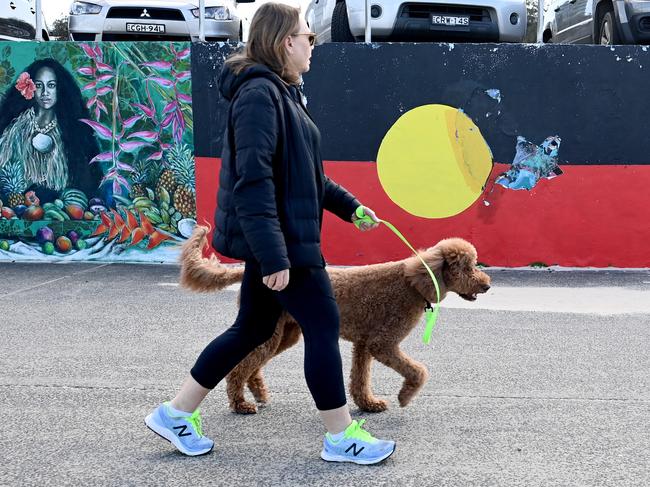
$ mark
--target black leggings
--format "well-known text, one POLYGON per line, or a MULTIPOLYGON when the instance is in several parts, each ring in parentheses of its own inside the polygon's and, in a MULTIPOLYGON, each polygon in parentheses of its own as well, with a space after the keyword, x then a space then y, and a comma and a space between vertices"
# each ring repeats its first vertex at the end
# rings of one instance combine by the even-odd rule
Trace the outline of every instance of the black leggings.
POLYGON ((192 377, 205 388, 212 389, 242 360, 255 348, 269 339, 273 334, 279 317, 284 309, 297 320, 302 330, 305 349, 304 368, 307 385, 319 410, 335 409, 346 404, 341 358, 338 344, 339 332, 339 313, 327 271, 322 268, 291 268, 289 284, 282 292, 272 291, 263 284, 260 270, 257 263, 247 262, 241 287, 240 309, 235 323, 207 346, 199 356, 191 372, 192 377))

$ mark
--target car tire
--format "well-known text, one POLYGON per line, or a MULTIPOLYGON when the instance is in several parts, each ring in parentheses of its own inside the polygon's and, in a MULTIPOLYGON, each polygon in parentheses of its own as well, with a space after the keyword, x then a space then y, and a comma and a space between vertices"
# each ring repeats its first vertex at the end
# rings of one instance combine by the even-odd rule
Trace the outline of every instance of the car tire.
POLYGON ((336 4, 332 14, 331 37, 333 42, 354 42, 355 40, 351 33, 350 29, 346 5, 345 1, 341 1, 336 4))
POLYGON ((598 43, 602 45, 613 45, 620 44, 620 38, 613 11, 612 9, 605 11, 600 21, 599 34, 598 43))

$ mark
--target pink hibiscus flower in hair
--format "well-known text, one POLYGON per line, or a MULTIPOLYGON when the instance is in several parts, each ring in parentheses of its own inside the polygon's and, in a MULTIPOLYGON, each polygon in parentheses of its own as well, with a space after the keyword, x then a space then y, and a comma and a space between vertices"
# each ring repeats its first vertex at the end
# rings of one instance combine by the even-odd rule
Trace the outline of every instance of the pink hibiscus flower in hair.
POLYGON ((15 86, 17 90, 23 95, 25 99, 30 100, 34 97, 34 93, 36 92, 36 87, 34 83, 30 77, 29 73, 24 72, 20 74, 15 86))

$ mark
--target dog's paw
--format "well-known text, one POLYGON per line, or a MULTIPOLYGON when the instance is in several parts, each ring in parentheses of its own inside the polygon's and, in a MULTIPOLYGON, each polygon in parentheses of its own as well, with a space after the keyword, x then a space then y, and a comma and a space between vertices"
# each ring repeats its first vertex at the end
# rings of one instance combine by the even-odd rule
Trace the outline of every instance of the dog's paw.
POLYGON ((387 411, 389 405, 388 401, 380 399, 372 398, 370 399, 366 399, 362 401, 357 402, 357 405, 362 411, 375 413, 387 411))
POLYGON ((246 401, 241 401, 231 405, 231 408, 234 413, 241 414, 257 414, 257 407, 256 405, 246 401))
POLYGON ((408 405, 412 400, 420 389, 421 387, 405 387, 399 392, 398 397, 398 402, 400 407, 404 407, 408 405))
POLYGON ((264 387, 260 388, 256 388, 250 387, 250 389, 256 402, 260 404, 268 403, 269 399, 269 395, 268 390, 264 387))

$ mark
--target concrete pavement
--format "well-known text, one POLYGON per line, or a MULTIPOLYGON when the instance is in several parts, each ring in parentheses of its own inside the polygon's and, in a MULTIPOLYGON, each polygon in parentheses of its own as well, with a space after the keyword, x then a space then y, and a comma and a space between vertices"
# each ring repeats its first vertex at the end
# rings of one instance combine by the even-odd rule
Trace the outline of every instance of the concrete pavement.
MULTIPOLYGON (((456 299, 446 300, 430 347, 421 344, 422 325, 403 343, 406 352, 429 367, 431 377, 421 394, 405 409, 398 408, 395 397, 402 381, 396 373, 377 364, 373 371, 375 392, 393 402, 389 412, 373 415, 354 413, 354 417, 366 417, 369 431, 398 440, 397 452, 380 466, 330 465, 318 459, 322 430, 302 376, 302 344, 275 359, 265 371, 273 401, 256 416, 237 416, 228 411, 224 387, 220 384, 202 405, 206 432, 217 441, 214 453, 201 458, 185 458, 144 427, 143 417, 159 402, 172 396, 202 347, 234 320, 236 291, 199 295, 178 289, 176 266, 61 264, 0 264, 0 425, 0 485, 218 485, 587 486, 646 486, 650 484, 650 271, 516 271, 489 269, 494 289, 471 305, 456 299)), ((346 377, 350 366, 350 345, 341 343, 346 377)))

